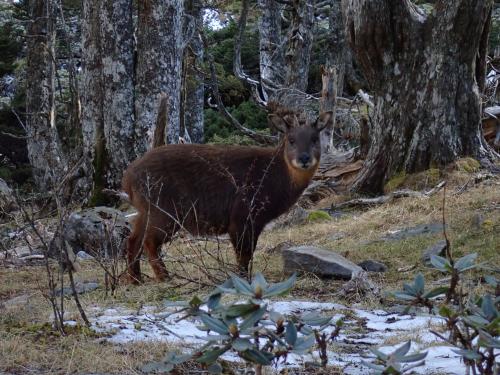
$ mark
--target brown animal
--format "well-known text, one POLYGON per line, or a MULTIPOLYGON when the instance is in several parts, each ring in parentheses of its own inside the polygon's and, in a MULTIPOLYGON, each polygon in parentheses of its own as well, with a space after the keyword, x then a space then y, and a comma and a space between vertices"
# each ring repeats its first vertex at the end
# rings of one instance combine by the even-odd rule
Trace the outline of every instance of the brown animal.
POLYGON ((310 182, 320 162, 321 148, 319 134, 332 118, 332 112, 322 113, 314 123, 310 123, 291 111, 269 116, 271 123, 285 134, 277 148, 199 145, 190 144, 161 146, 150 151, 130 165, 123 177, 123 190, 127 193, 132 204, 138 211, 128 243, 127 255, 129 279, 133 282, 141 281, 139 258, 143 246, 157 279, 164 280, 167 276, 167 270, 159 255, 160 244, 168 242, 177 231, 182 228, 195 235, 220 234, 229 233, 241 271, 248 272, 249 264, 260 234, 266 224, 286 211, 293 205, 310 182))

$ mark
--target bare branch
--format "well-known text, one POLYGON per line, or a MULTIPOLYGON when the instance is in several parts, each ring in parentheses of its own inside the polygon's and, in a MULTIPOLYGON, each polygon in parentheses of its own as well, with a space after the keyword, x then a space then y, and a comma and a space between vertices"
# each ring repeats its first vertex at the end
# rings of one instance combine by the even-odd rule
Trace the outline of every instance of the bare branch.
POLYGON ((267 95, 263 92, 262 96, 260 91, 265 91, 261 86, 259 90, 260 85, 259 81, 253 79, 248 76, 243 70, 241 60, 241 49, 244 38, 244 33, 246 25, 248 13, 249 5, 249 0, 242 0, 242 7, 240 17, 238 24, 238 31, 236 36, 234 48, 234 52, 233 69, 235 76, 249 84, 253 86, 254 88, 255 97, 258 103, 264 106, 268 105, 266 99, 267 95))
POLYGON ((211 81, 210 84, 212 88, 213 94, 216 101, 218 110, 228 122, 232 124, 240 131, 244 134, 250 137, 256 141, 263 144, 275 144, 278 140, 278 138, 274 136, 265 135, 252 130, 245 127, 235 118, 231 114, 226 108, 223 103, 220 94, 217 79, 214 60, 208 49, 208 42, 202 30, 200 30, 200 35, 206 50, 206 54, 209 65, 211 81))

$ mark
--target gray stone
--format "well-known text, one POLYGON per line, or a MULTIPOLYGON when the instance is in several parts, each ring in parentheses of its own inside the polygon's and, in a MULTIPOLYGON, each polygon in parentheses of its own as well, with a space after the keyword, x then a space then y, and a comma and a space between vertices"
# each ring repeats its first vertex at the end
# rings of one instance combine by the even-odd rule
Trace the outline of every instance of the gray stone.
POLYGON ((297 271, 302 272, 310 272, 319 276, 344 279, 350 279, 355 274, 363 271, 360 267, 335 252, 311 246, 299 246, 286 249, 282 252, 284 263, 284 271, 288 273, 297 271))
POLYGON ((432 255, 444 256, 445 255, 446 247, 446 240, 442 240, 429 247, 423 252, 422 257, 422 262, 423 262, 427 265, 431 265, 430 260, 432 255))
MULTIPOLYGON (((94 290, 98 288, 99 284, 95 282, 85 282, 81 283, 77 282, 75 285, 75 289, 78 294, 81 294, 89 292, 94 290)), ((56 290, 55 293, 56 296, 60 296, 61 294, 65 296, 70 295, 72 295, 72 288, 70 286, 60 289, 56 290)))
POLYGON ((106 258, 110 258, 122 255, 125 249, 126 239, 130 232, 130 225, 128 219, 123 212, 113 208, 105 207, 95 207, 72 213, 66 220, 62 229, 57 232, 50 251, 51 256, 58 258, 63 244, 65 240, 75 254, 81 251, 83 251, 92 256, 106 258))
POLYGON ((346 237, 346 234, 341 232, 337 232, 339 233, 334 233, 329 236, 327 240, 334 241, 340 240, 346 237))
POLYGON ((17 207, 14 196, 12 190, 3 179, 0 179, 0 215, 4 212, 9 212, 13 210, 17 207))
POLYGON ((14 255, 19 258, 28 256, 32 254, 31 249, 27 246, 20 246, 15 248, 10 252, 14 255))
POLYGON ((22 294, 22 295, 17 296, 10 299, 4 302, 3 303, 3 307, 6 308, 11 308, 19 306, 28 304, 30 296, 31 295, 26 294, 22 294))
POLYGON ((432 234, 439 233, 443 231, 443 227, 442 223, 431 223, 429 224, 424 224, 413 227, 406 228, 388 233, 388 234, 382 237, 383 240, 392 240, 390 241, 400 240, 424 234, 432 234))
POLYGON ((388 268, 385 264, 374 260, 366 260, 359 263, 357 264, 364 270, 370 272, 386 272, 388 268))
POLYGON ((484 215, 481 213, 476 213, 472 218, 472 223, 474 228, 479 230, 482 229, 482 226, 485 220, 484 215))
POLYGON ((84 260, 89 260, 96 259, 91 255, 89 254, 84 251, 79 251, 76 255, 77 258, 84 260))
POLYGON ((309 215, 308 211, 298 205, 294 205, 289 211, 272 222, 267 225, 268 229, 277 228, 282 228, 291 226, 300 225, 306 223, 309 215))

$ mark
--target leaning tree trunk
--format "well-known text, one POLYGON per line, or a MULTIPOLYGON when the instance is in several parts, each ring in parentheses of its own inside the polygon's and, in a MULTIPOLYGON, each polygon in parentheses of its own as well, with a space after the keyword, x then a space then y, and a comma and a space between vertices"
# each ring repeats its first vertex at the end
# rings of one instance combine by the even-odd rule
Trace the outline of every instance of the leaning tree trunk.
POLYGON ((469 155, 482 159, 495 157, 492 150, 488 148, 481 134, 480 125, 481 108, 476 79, 476 57, 484 26, 492 5, 492 0, 437 0, 434 11, 429 16, 408 0, 343 0, 348 37, 367 80, 376 96, 376 103, 370 131, 371 145, 363 168, 353 188, 359 191, 375 193, 381 192, 386 181, 397 172, 410 173, 449 163, 461 156, 469 155))
POLYGON ((66 167, 56 127, 55 102, 55 40, 56 34, 54 16, 54 4, 52 0, 29 0, 29 6, 30 22, 28 27, 26 81, 26 109, 27 113, 26 122, 28 156, 32 167, 35 181, 41 191, 56 188, 61 179, 66 167))
POLYGON ((93 177, 93 192, 91 202, 95 204, 101 203, 101 192, 104 187, 115 189, 119 188, 123 171, 135 156, 133 152, 134 146, 134 69, 133 46, 132 0, 107 1, 103 0, 83 0, 82 34, 83 72, 82 95, 82 125, 85 153, 89 161, 88 166, 93 177))
POLYGON ((183 0, 149 0, 138 2, 137 55, 136 78, 136 152, 140 155, 146 151, 151 142, 154 131, 154 126, 158 110, 157 105, 159 96, 163 91, 168 97, 168 110, 167 143, 178 143, 180 124, 180 109, 183 45, 182 24, 184 4, 183 0))
POLYGON ((284 81, 284 47, 281 20, 281 13, 284 7, 278 1, 272 0, 259 0, 258 4, 261 11, 261 15, 259 19, 259 31, 260 35, 259 44, 259 52, 260 80, 265 93, 267 89, 271 90, 282 85, 284 81))
POLYGON ((259 0, 258 4, 261 11, 259 26, 260 40, 259 48, 260 56, 260 84, 262 88, 264 101, 291 108, 300 109, 304 108, 308 83, 309 68, 313 39, 315 0, 294 0, 281 3, 274 0, 259 0), (288 27, 284 30, 282 22, 283 14, 289 19, 288 27))
POLYGON ((184 52, 182 88, 182 95, 181 102, 182 106, 181 117, 181 130, 183 130, 182 136, 189 139, 192 143, 202 143, 204 139, 204 75, 202 71, 203 57, 204 50, 202 41, 198 31, 203 28, 202 5, 200 0, 186 0, 186 13, 192 17, 193 26, 195 30, 193 37, 184 52))
POLYGON ((329 67, 334 68, 336 72, 335 82, 337 93, 342 96, 344 85, 344 77, 348 60, 349 47, 346 39, 341 4, 341 0, 330 0, 330 11, 328 20, 329 22, 329 32, 327 56, 327 61, 326 66, 329 67))

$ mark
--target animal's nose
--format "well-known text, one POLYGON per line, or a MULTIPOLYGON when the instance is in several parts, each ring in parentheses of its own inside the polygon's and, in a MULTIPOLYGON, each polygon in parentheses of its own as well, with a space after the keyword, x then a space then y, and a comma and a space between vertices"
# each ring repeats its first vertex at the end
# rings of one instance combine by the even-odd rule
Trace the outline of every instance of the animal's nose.
POLYGON ((304 153, 300 155, 299 160, 301 163, 305 165, 306 164, 310 161, 310 157, 309 154, 305 153, 304 153))

